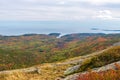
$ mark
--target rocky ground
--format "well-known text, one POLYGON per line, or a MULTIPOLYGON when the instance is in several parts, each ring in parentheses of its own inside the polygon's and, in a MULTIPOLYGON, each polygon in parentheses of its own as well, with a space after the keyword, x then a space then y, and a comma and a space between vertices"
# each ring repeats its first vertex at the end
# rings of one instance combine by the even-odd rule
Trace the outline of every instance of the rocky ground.
MULTIPOLYGON (((103 52, 104 51, 109 49, 110 48, 103 50, 99 52, 97 52, 84 56, 82 56, 78 57, 63 61, 54 63, 47 63, 43 64, 28 68, 22 69, 13 70, 5 71, 1 71, 0 74, 0 80, 76 80, 77 77, 81 74, 83 74, 87 72, 77 73, 70 75, 72 73, 78 70, 83 61, 92 57, 93 56, 97 55, 103 52)), ((110 64, 109 64, 105 66, 98 68, 92 70, 96 72, 103 71, 110 69, 116 69, 114 65, 114 63, 110 64)), ((120 64, 120 61, 116 62, 119 64, 120 64)))
MULTIPOLYGON (((117 66, 116 68, 115 64, 119 64, 120 66, 120 61, 116 62, 115 62, 101 67, 92 69, 92 72, 100 72, 110 70, 110 69, 117 70, 117 66)), ((71 75, 70 75, 63 79, 61 80, 76 80, 77 79, 79 75, 84 74, 88 73, 87 72, 87 71, 79 73, 78 73, 71 75)))

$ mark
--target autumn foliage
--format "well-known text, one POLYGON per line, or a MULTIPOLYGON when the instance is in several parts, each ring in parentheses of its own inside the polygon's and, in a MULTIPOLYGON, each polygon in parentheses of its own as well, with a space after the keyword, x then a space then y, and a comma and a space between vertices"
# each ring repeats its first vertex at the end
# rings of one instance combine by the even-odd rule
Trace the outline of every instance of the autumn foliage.
POLYGON ((119 41, 120 39, 120 35, 115 35, 97 34, 84 33, 82 34, 72 34, 63 36, 60 38, 56 38, 56 37, 52 35, 53 36, 42 34, 29 34, 18 36, 0 36, 0 71, 3 70, 16 69, 21 68, 28 67, 39 64, 43 63, 47 63, 59 61, 79 56, 90 54, 94 52, 102 50, 110 46, 114 43, 119 41))
POLYGON ((79 76, 78 80, 120 80, 120 65, 116 65, 117 69, 118 70, 112 70, 112 69, 107 71, 101 72, 89 72, 85 74, 79 76))

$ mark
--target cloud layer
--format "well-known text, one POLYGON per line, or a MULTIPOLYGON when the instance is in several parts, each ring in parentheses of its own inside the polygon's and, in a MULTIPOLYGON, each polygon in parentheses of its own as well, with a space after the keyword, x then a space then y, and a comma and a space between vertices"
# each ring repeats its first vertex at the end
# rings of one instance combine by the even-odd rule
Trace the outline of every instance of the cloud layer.
POLYGON ((1 0, 0 3, 0 20, 36 20, 34 21, 43 20, 48 20, 52 21, 53 20, 79 20, 94 19, 117 20, 119 20, 120 15, 120 0, 1 0))

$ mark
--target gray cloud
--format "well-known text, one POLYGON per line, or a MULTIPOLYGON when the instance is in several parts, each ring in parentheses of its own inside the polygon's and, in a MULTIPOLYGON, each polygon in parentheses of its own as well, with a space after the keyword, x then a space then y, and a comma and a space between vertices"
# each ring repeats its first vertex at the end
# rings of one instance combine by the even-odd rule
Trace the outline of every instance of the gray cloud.
POLYGON ((97 12, 101 10, 109 10, 113 13, 109 17, 111 16, 117 18, 119 17, 120 11, 118 11, 118 9, 120 2, 119 0, 110 0, 112 1, 104 0, 106 1, 100 0, 1 0, 0 3, 0 19, 3 20, 79 20, 92 19, 94 15, 95 17, 97 12), (115 5, 112 5, 113 4, 115 5))

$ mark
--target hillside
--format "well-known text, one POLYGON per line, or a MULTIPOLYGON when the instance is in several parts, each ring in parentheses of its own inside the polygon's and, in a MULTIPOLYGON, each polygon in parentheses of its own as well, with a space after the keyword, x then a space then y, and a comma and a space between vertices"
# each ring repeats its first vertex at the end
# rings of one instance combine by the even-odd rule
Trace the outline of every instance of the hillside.
POLYGON ((39 64, 46 63, 56 62, 59 61, 75 57, 89 54, 93 52, 102 50, 110 46, 114 43, 119 41, 120 37, 119 34, 112 34, 90 33, 81 33, 71 34, 65 35, 59 38, 56 37, 60 34, 58 34, 52 33, 47 35, 43 34, 27 34, 19 36, 0 36, 0 70, 8 70, 13 69, 24 68, 39 64))
MULTIPOLYGON (((118 76, 120 75, 117 75, 116 71, 114 71, 114 70, 118 70, 117 71, 119 74, 120 64, 120 56, 119 58, 120 54, 120 46, 116 45, 118 46, 113 46, 96 54, 94 55, 90 54, 92 55, 88 57, 83 59, 82 62, 81 62, 78 64, 76 64, 80 66, 78 68, 77 66, 75 70, 75 66, 74 66, 70 68, 65 71, 65 74, 69 75, 71 75, 64 79, 67 80, 77 80, 77 77, 79 77, 79 80, 86 80, 86 76, 88 79, 88 80, 92 80, 92 78, 90 76, 91 75, 95 77, 97 76, 99 76, 97 77, 102 76, 99 72, 104 72, 105 70, 105 74, 107 74, 112 75, 113 73, 111 72, 115 72, 117 77, 118 76), (90 72, 88 71, 92 71, 93 73, 88 73, 90 72), (113 70, 113 71, 110 71, 109 73, 109 70, 113 70), (99 73, 95 73, 93 72, 97 72, 99 73), (83 73, 84 77, 82 76, 83 73), (80 76, 81 74, 81 77, 78 76, 80 76), (106 72, 107 70, 108 72, 106 72)), ((106 76, 108 75, 104 76, 102 77, 104 77, 103 80, 106 80, 105 77, 110 78, 110 76, 106 76)), ((114 79, 114 80, 118 80, 120 79, 115 79, 116 78, 114 77, 110 80, 114 79)), ((98 80, 101 80, 101 78, 98 78, 98 80)), ((93 78, 94 80, 96 79, 93 78)))
MULTIPOLYGON (((1 79, 12 79, 11 75, 12 76, 16 78, 15 80, 21 79, 21 77, 22 77, 26 78, 22 80, 27 80, 27 78, 31 78, 31 80, 46 80, 52 80, 58 78, 63 78, 74 73, 78 73, 90 69, 103 66, 109 64, 113 62, 119 61, 119 47, 120 35, 118 34, 111 34, 91 33, 80 33, 64 35, 64 36, 57 38, 61 34, 56 33, 52 33, 47 35, 43 34, 27 34, 19 36, 0 36, 0 71, 13 70, 9 72, 14 72, 11 74, 1 74, 1 79), (32 71, 33 69, 33 72, 27 73, 22 70, 22 68, 28 68, 30 67, 33 66, 32 71), (41 74, 36 73, 36 69, 40 70, 41 74), (110 47, 113 46, 112 48, 110 47), (35 74, 34 72, 35 69, 35 74)), ((31 67, 30 70, 31 72, 31 67)))
MULTIPOLYGON (((1 72, 0 75, 1 80, 22 80, 20 79, 25 80, 59 80, 57 79, 62 80, 75 80, 72 78, 76 76, 77 75, 73 75, 74 74, 76 74, 76 71, 73 73, 71 73, 72 75, 70 75, 71 76, 65 74, 66 69, 67 70, 70 70, 70 68, 73 68, 73 70, 76 70, 75 67, 73 67, 79 64, 80 66, 81 64, 80 68, 77 69, 77 74, 78 75, 82 74, 81 73, 81 67, 83 70, 83 66, 82 68, 83 64, 85 68, 96 68, 99 66, 95 66, 96 64, 92 64, 92 62, 85 62, 89 60, 93 61, 94 63, 98 63, 98 65, 100 65, 105 67, 100 68, 100 69, 98 68, 100 70, 95 69, 95 71, 102 71, 112 68, 110 69, 114 69, 114 67, 111 67, 115 64, 110 64, 110 63, 114 63, 115 62, 120 61, 119 54, 120 56, 119 52, 120 48, 119 46, 112 46, 114 47, 110 47, 107 49, 103 50, 99 52, 95 52, 91 54, 83 56, 77 57, 76 57, 62 61, 54 63, 48 63, 34 66, 28 69, 27 68, 25 69, 21 69, 13 70, 5 72, 6 71, 1 72), (32 70, 32 69, 33 68, 35 68, 40 71, 39 72, 35 70, 36 71, 32 70), (97 60, 90 60, 92 59, 96 58, 97 56, 97 60), (111 65, 108 66, 103 66, 105 65, 106 65, 109 64, 111 65), (89 66, 85 67, 85 65, 88 65, 89 63, 89 66), (100 63, 104 63, 103 65, 99 64, 100 63), (28 72, 27 71, 30 71, 30 70, 31 69, 31 70, 31 72, 28 72), (79 72, 80 70, 80 74, 78 74, 79 72), (26 71, 25 73, 25 71, 23 70, 27 70, 26 71), (109 55, 110 53, 111 55, 111 56, 109 55)), ((77 78, 79 76, 75 77, 77 78)))

